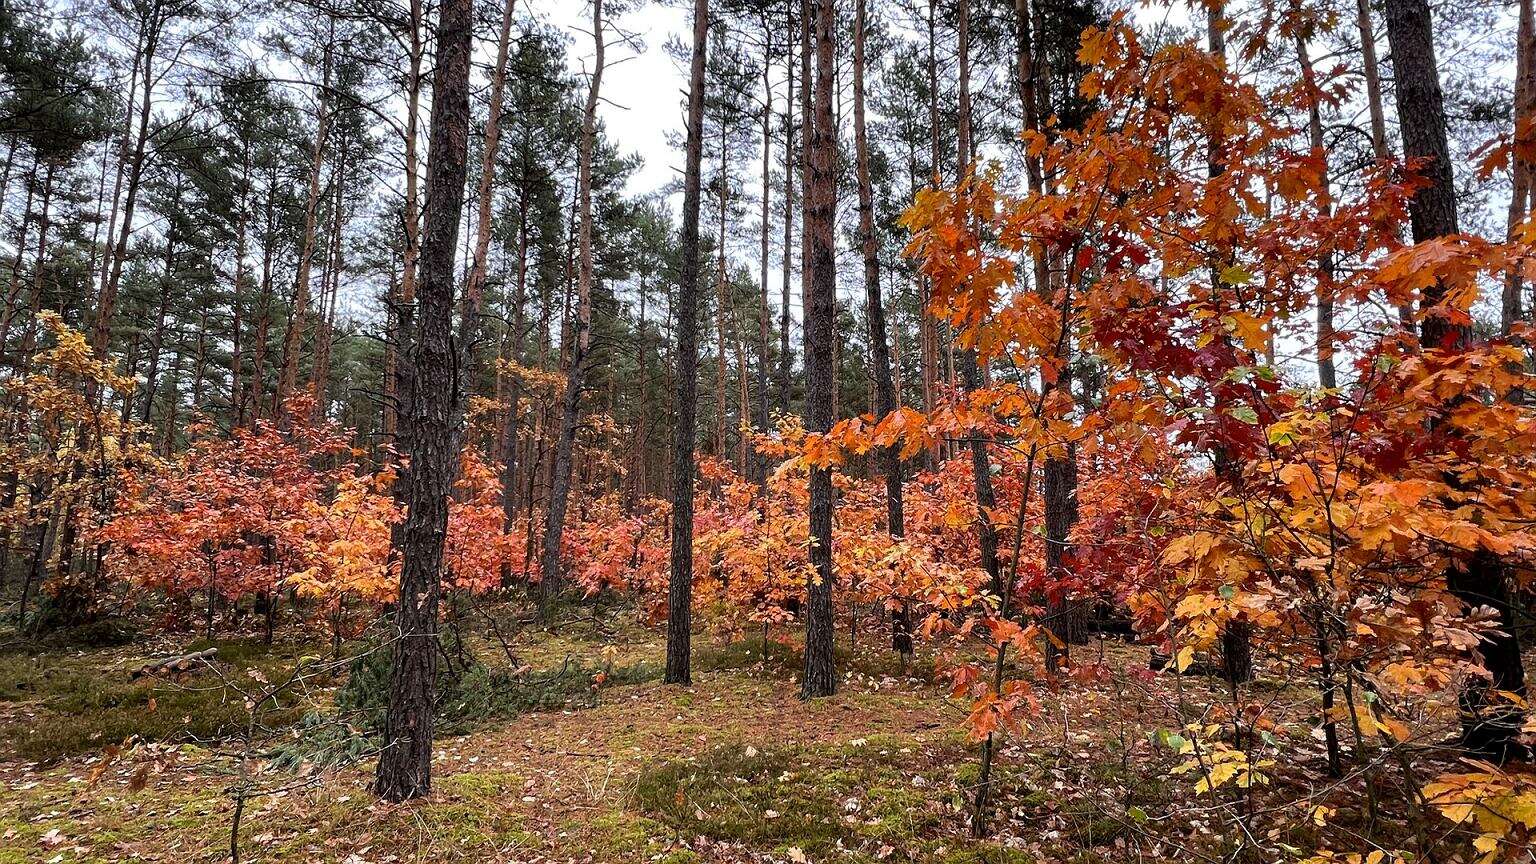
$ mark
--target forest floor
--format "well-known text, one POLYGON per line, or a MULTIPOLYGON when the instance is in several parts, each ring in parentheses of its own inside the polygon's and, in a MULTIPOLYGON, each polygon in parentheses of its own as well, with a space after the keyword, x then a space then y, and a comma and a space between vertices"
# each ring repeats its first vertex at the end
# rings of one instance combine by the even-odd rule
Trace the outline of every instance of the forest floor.
MULTIPOLYGON (((302 657, 329 650, 283 632, 271 647, 258 637, 220 640, 216 667, 171 679, 131 681, 129 675, 152 655, 196 650, 207 643, 166 638, 101 649, 44 648, 12 642, 0 653, 0 862, 139 861, 228 861, 238 793, 244 790, 237 841, 241 861, 428 862, 931 862, 936 864, 1190 860, 1222 852, 1223 810, 1197 801, 1190 778, 1169 774, 1181 760, 1146 730, 1177 727, 1174 708, 1191 688, 1205 688, 1200 704, 1220 702, 1219 682, 1195 676, 1149 675, 1145 649, 1107 640, 1076 649, 1106 673, 1042 695, 1037 716, 1001 749, 992 839, 972 842, 967 828, 979 749, 959 731, 965 710, 931 679, 932 659, 919 657, 905 674, 874 629, 860 635, 860 647, 842 651, 843 684, 835 697, 806 703, 797 698, 795 646, 755 638, 727 643, 696 636, 695 685, 683 689, 657 681, 664 646, 660 634, 622 613, 573 621, 555 632, 526 628, 510 639, 475 638, 476 654, 526 686, 575 679, 520 708, 454 722, 436 745, 434 792, 422 801, 391 806, 369 794, 369 754, 339 767, 303 758, 305 740, 330 735, 340 671, 316 673, 253 712, 242 695, 281 681, 302 657)), ((1316 694, 1276 676, 1255 684, 1279 713, 1295 718, 1286 760, 1264 792, 1339 806, 1334 825, 1352 837, 1361 829, 1359 781, 1322 782, 1320 749, 1307 718, 1316 694)), ((1268 829, 1271 842, 1298 849, 1316 848, 1323 830, 1292 810, 1268 829)), ((1407 813, 1381 813, 1368 830, 1392 836, 1408 831, 1407 813)))

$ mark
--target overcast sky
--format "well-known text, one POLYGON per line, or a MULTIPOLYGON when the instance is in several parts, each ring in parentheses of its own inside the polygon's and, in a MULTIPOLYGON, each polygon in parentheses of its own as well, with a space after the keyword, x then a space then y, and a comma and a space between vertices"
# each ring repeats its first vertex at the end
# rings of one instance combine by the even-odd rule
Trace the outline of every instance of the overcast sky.
MULTIPOLYGON (((617 142, 623 151, 640 153, 645 162, 630 179, 629 192, 637 194, 655 191, 671 181, 678 170, 677 155, 667 142, 668 133, 682 130, 682 101, 687 77, 664 49, 670 38, 691 38, 691 8, 652 3, 614 20, 623 32, 637 34, 644 47, 642 54, 623 44, 608 47, 608 66, 601 88, 604 100, 599 109, 611 139, 617 142)), ((525 9, 565 29, 575 40, 569 54, 573 71, 590 72, 593 58, 589 4, 583 0, 528 0, 525 9)), ((618 36, 610 32, 610 43, 618 36)))

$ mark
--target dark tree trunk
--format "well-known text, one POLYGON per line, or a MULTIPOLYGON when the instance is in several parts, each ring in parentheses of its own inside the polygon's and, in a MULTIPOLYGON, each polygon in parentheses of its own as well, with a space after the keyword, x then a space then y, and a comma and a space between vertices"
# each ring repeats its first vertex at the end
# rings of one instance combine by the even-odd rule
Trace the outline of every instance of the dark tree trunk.
MULTIPOLYGON (((1449 152, 1443 96, 1438 78, 1433 41, 1432 20, 1427 0, 1386 0, 1385 11, 1394 72, 1404 155, 1407 160, 1422 160, 1421 174, 1429 183, 1418 191, 1409 206, 1413 240, 1416 244, 1458 232, 1454 182, 1449 152)), ((1464 746, 1476 753, 1501 760, 1529 755, 1519 740, 1525 710, 1512 704, 1488 705, 1490 689, 1526 695, 1517 621, 1513 615, 1504 563, 1492 554, 1482 550, 1466 561, 1454 563, 1446 574, 1447 588, 1469 607, 1490 606, 1498 613, 1498 634, 1486 636, 1480 650, 1493 681, 1465 690, 1461 699, 1464 716, 1464 746)), ((1471 341, 1470 327, 1454 324, 1441 315, 1429 314, 1421 321, 1421 343, 1428 349, 1464 350, 1471 341)), ((1443 301, 1446 287, 1436 284, 1426 289, 1422 304, 1429 308, 1443 301)))
POLYGON ((453 364, 454 263, 466 177, 469 100, 468 89, 473 19, 473 0, 442 0, 437 31, 437 66, 434 78, 427 208, 420 263, 421 273, 413 341, 408 359, 416 377, 433 385, 412 389, 401 423, 410 462, 403 479, 407 515, 395 539, 402 562, 400 592, 395 611, 398 636, 393 648, 384 748, 377 767, 374 791, 391 802, 422 796, 430 792, 433 716, 438 645, 437 634, 442 558, 447 519, 447 504, 457 463, 453 445, 457 437, 451 423, 461 388, 453 364))
MULTIPOLYGON (((504 461, 501 475, 502 493, 503 532, 510 534, 515 526, 518 513, 517 481, 518 477, 518 454, 521 425, 521 397, 523 385, 521 374, 509 374, 508 379, 508 407, 503 430, 502 452, 504 461)), ((516 287, 513 301, 512 329, 509 352, 511 362, 522 365, 524 350, 525 307, 527 300, 527 189, 520 195, 518 238, 518 269, 516 287)), ((512 580, 510 555, 501 565, 500 579, 502 587, 510 587, 512 580)))
POLYGON ((142 89, 136 133, 130 150, 125 136, 124 156, 127 164, 127 178, 118 236, 111 244, 107 273, 97 300, 93 348, 99 356, 105 357, 109 348, 112 322, 128 249, 128 242, 134 226, 134 214, 146 160, 154 91, 152 69, 165 19, 159 14, 152 14, 142 22, 140 47, 142 52, 135 58, 136 64, 142 60, 142 75, 137 79, 142 89))
POLYGON ((1068 575, 1066 561, 1070 554, 1070 533, 1077 520, 1077 471, 1074 453, 1069 449, 1067 453, 1048 456, 1044 465, 1042 490, 1045 515, 1045 568, 1048 587, 1046 607, 1047 626, 1053 638, 1048 642, 1046 653, 1047 667, 1055 672, 1071 644, 1081 644, 1087 633, 1081 632, 1078 608, 1081 604, 1063 585, 1068 575))
POLYGON ((274 416, 286 416, 285 402, 298 385, 305 321, 310 303, 310 278, 316 244, 317 219, 321 192, 321 173, 325 158, 331 118, 328 89, 332 70, 332 53, 328 42, 324 57, 322 78, 324 83, 319 101, 316 134, 309 171, 301 241, 289 319, 282 343, 279 373, 273 407, 274 416))
MULTIPOLYGON (((817 0, 814 39, 816 62, 814 113, 809 142, 810 182, 807 186, 810 279, 805 304, 805 347, 807 378, 807 429, 812 432, 828 432, 833 422, 835 296, 836 274, 834 222, 836 205, 835 173, 837 149, 832 109, 834 66, 834 0, 817 0)), ((808 600, 802 696, 810 699, 835 693, 833 581, 833 486, 830 468, 813 467, 810 473, 810 557, 814 572, 807 585, 808 600)))
POLYGON ((699 242, 700 199, 706 50, 710 15, 708 0, 695 0, 688 108, 682 234, 682 261, 676 307, 675 437, 673 450, 671 543, 665 683, 691 684, 691 628, 693 508, 697 406, 699 242))
MULTIPOLYGON (((853 76, 854 122, 859 204, 859 228, 864 266, 866 305, 876 393, 876 415, 882 418, 898 409, 881 288, 865 114, 865 57, 867 22, 866 0, 857 0, 855 20, 853 76)), ((883 449, 879 456, 886 487, 888 533, 897 538, 904 536, 904 519, 902 489, 902 470, 899 445, 883 449)), ((912 653, 910 611, 904 597, 892 612, 892 647, 903 655, 912 653)))
MULTIPOLYGON (((1251 628, 1247 621, 1233 620, 1226 626, 1221 639, 1223 676, 1234 686, 1252 679, 1251 628)), ((1219 2, 1207 9, 1207 38, 1208 50, 1225 63, 1226 48, 1223 3, 1219 2)), ((1212 454, 1215 474, 1236 489, 1242 483, 1242 468, 1221 449, 1217 447, 1212 454)), ((1225 173, 1226 167, 1222 150, 1223 141, 1214 133, 1208 141, 1207 177, 1213 180, 1225 173)), ((1219 284, 1219 268, 1213 267, 1210 275, 1213 291, 1219 284)))
POLYGON ((539 596, 539 618, 549 621, 560 584, 560 551, 572 477, 573 453, 590 344, 594 266, 593 256, 592 165, 597 109, 604 66, 603 0, 593 0, 593 16, 595 59, 584 114, 578 160, 577 195, 580 220, 578 239, 579 247, 577 281, 578 301, 563 404, 561 426, 552 469, 549 505, 547 510, 539 596))
MULTIPOLYGON (((778 367, 778 406, 781 413, 789 414, 791 400, 791 371, 793 362, 790 344, 791 319, 790 300, 793 266, 792 252, 795 203, 794 165, 795 161, 795 82, 796 66, 794 46, 795 39, 786 38, 786 102, 784 116, 784 207, 782 276, 780 304, 780 353, 778 367)), ((787 0, 786 19, 787 30, 793 30, 796 0, 787 0)))
MULTIPOLYGON (((1330 249, 1319 253, 1317 260, 1316 323, 1317 329, 1316 359, 1320 385, 1325 388, 1336 388, 1337 382, 1333 345, 1335 338, 1334 311, 1335 272, 1334 257, 1330 249)), ((1299 33, 1294 39, 1298 61, 1307 90, 1309 143, 1315 157, 1321 161, 1322 169, 1320 182, 1323 192, 1318 198, 1316 205, 1323 216, 1331 216, 1331 182, 1327 163, 1328 153, 1325 144, 1320 102, 1322 98, 1309 53, 1307 39, 1299 33)))
MULTIPOLYGON (((773 98, 770 61, 773 44, 769 36, 764 43, 763 84, 764 88, 761 219, 757 363, 755 379, 758 391, 754 407, 754 426, 757 432, 767 434, 769 425, 770 399, 768 375, 770 360, 770 338, 769 277, 773 98)), ((752 475, 759 487, 766 486, 768 464, 767 459, 753 451, 751 455, 752 475)), ((765 13, 763 21, 765 32, 770 32, 771 25, 765 13)))
MULTIPOLYGON (((1513 93, 1513 125, 1517 130, 1522 123, 1536 118, 1536 14, 1533 10, 1533 0, 1519 0, 1516 46, 1516 75, 1513 93)), ((1512 157, 1512 188, 1507 219, 1507 229, 1512 236, 1532 210, 1536 179, 1536 164, 1516 152, 1512 157)), ((1501 315, 1501 333, 1508 335, 1515 324, 1525 317, 1522 300, 1525 284, 1519 268, 1511 267, 1502 292, 1501 315)))

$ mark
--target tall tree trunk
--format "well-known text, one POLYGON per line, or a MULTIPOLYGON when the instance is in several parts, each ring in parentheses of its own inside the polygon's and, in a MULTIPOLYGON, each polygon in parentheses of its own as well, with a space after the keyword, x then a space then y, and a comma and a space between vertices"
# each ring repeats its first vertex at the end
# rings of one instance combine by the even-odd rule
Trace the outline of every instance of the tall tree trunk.
MULTIPOLYGON (((1227 624, 1221 639, 1224 675, 1233 688, 1252 679, 1253 674, 1251 644, 1251 626, 1248 621, 1234 620, 1227 624)), ((1225 66, 1226 54, 1225 32, 1226 28, 1224 4, 1220 2, 1207 8, 1207 49, 1225 66)), ((1212 455, 1215 474, 1236 489, 1241 483, 1242 477, 1241 465, 1230 459, 1224 450, 1216 448, 1212 455)), ((1208 142, 1207 179, 1213 181, 1224 173, 1226 168, 1222 141, 1214 134, 1208 142)), ((1210 276, 1213 294, 1220 282, 1219 267, 1213 267, 1210 276)))
MULTIPOLYGON (((1395 75, 1398 108, 1405 159, 1420 160, 1426 185, 1416 193, 1409 206, 1413 240, 1416 244, 1459 232, 1443 98, 1436 66, 1431 13, 1426 0, 1386 0, 1385 11, 1395 75)), ((1469 688, 1461 695, 1464 718, 1464 745, 1471 751, 1500 760, 1528 755, 1519 739, 1526 714, 1523 707, 1489 698, 1495 690, 1525 696, 1526 688, 1517 621, 1514 616, 1505 563, 1493 554, 1482 550, 1466 561, 1453 564, 1446 574, 1447 588, 1469 607, 1491 606, 1498 614, 1496 634, 1485 636, 1480 649, 1492 680, 1469 688)), ((1471 340, 1470 328, 1430 312, 1421 321, 1421 342, 1426 349, 1465 350, 1471 340)), ((1446 288, 1438 283, 1427 288, 1421 304, 1427 309, 1444 301, 1446 288)))
MULTIPOLYGON (((793 361, 791 351, 791 288, 793 269, 793 234, 796 206, 795 183, 795 110, 796 40, 786 35, 786 103, 783 118, 785 143, 784 154, 784 191, 782 256, 782 275, 780 305, 780 352, 778 370, 778 391, 779 411, 789 414, 791 401, 791 373, 793 361)), ((786 31, 792 30, 796 19, 795 8, 797 0, 787 0, 786 19, 786 31)))
MULTIPOLYGON (((932 412, 937 406, 939 395, 939 363, 937 325, 928 311, 931 289, 926 277, 920 277, 920 302, 919 333, 924 407, 925 411, 932 412)), ((929 152, 930 160, 929 183, 942 183, 938 100, 937 47, 936 43, 937 11, 935 0, 929 0, 927 20, 927 50, 926 63, 928 90, 929 152)), ((945 455, 943 443, 937 442, 929 447, 927 468, 936 471, 945 455)))
MULTIPOLYGON (((504 93, 511 31, 516 0, 504 0, 492 77, 477 195, 476 227, 474 234, 474 247, 465 288, 459 339, 463 361, 469 360, 488 268, 488 254, 491 236, 495 173, 499 145, 504 93)), ((462 368, 468 369, 468 362, 461 362, 462 368)))
POLYGON ((632 462, 628 478, 628 490, 624 506, 630 512, 635 512, 639 499, 646 494, 649 463, 650 429, 652 416, 651 389, 650 343, 648 331, 647 308, 649 289, 646 278, 642 275, 638 281, 639 302, 636 331, 636 350, 638 361, 638 373, 636 382, 634 415, 632 426, 634 430, 632 462))
POLYGON ((164 266, 165 270, 160 285, 160 292, 154 328, 151 338, 145 377, 143 410, 140 421, 148 425, 152 416, 155 399, 158 374, 163 349, 166 324, 173 284, 176 277, 176 247, 178 238, 174 226, 167 236, 164 266))
MULTIPOLYGON (((94 262, 97 236, 93 231, 91 273, 95 279, 99 267, 98 305, 102 299, 109 279, 113 256, 113 245, 117 234, 119 207, 122 202, 123 187, 132 157, 135 122, 140 110, 138 89, 140 64, 143 54, 143 41, 146 34, 141 28, 137 33, 130 76, 124 101, 125 106, 120 139, 117 143, 118 156, 116 160, 113 183, 105 228, 104 241, 99 265, 94 262)), ((6 199, 16 145, 12 143, 8 150, 4 170, 4 183, 0 185, 0 209, 6 199)), ((97 230, 102 227, 98 221, 97 230)))
MULTIPOLYGON (((996 504, 992 481, 987 437, 979 430, 973 430, 968 437, 977 510, 980 560, 982 567, 988 574, 992 593, 999 596, 1003 592, 1002 575, 997 556, 997 535, 990 515, 996 504)), ((957 181, 963 182, 975 157, 972 149, 969 40, 970 16, 970 0, 959 0, 957 7, 958 76, 957 181)), ((976 349, 968 348, 960 352, 961 375, 967 391, 978 390, 984 385, 976 349)))
MULTIPOLYGON (((1316 358, 1320 386, 1331 389, 1338 386, 1334 360, 1334 257, 1331 250, 1319 251, 1317 262, 1316 321, 1317 331, 1316 358)), ((1316 199, 1320 217, 1327 218, 1331 216, 1331 181, 1327 163, 1328 153, 1325 145, 1320 105, 1322 97, 1309 54, 1305 35, 1297 34, 1294 41, 1303 80, 1307 89, 1309 142, 1313 158, 1321 162, 1320 186, 1323 193, 1316 199)))
MULTIPOLYGON (((897 410, 897 402, 880 281, 879 253, 876 233, 866 125, 865 88, 867 17, 866 0, 857 0, 855 9, 853 75, 853 110, 859 207, 859 228, 864 266, 866 305, 876 395, 875 414, 884 418, 897 410)), ((893 445, 882 450, 879 457, 886 488, 887 530, 893 538, 904 536, 902 471, 899 446, 893 445)), ((904 597, 892 612, 892 646, 903 655, 912 653, 910 610, 904 597)))
POLYGON ((726 227, 727 215, 727 162, 726 117, 721 117, 720 162, 715 281, 716 293, 716 311, 715 330, 716 340, 715 421, 714 456, 722 460, 726 459, 727 425, 726 396, 726 318, 730 300, 727 289, 726 227))
POLYGON ((231 310, 230 399, 230 423, 237 428, 243 426, 245 418, 244 392, 242 386, 243 312, 244 308, 242 297, 245 288, 250 214, 249 210, 251 179, 250 141, 242 138, 242 166, 237 211, 234 268, 231 285, 231 310))
MULTIPOLYGON (((805 304, 805 347, 807 378, 807 430, 826 433, 833 423, 835 295, 836 285, 835 233, 837 140, 832 111, 832 93, 834 85, 834 0, 816 0, 815 38, 816 60, 815 101, 809 141, 810 181, 807 185, 810 279, 805 304)), ((810 474, 810 559, 814 572, 809 579, 802 696, 808 698, 832 695, 837 685, 834 658, 833 484, 829 467, 812 467, 810 474)))
POLYGON ((288 326, 285 331, 281 352, 281 362, 273 410, 279 416, 286 413, 285 402, 297 386, 299 365, 306 316, 310 302, 310 277, 316 243, 316 229, 321 191, 321 173, 325 158, 330 119, 330 86, 332 66, 332 48, 329 39, 325 47, 322 76, 323 85, 318 101, 317 124, 309 172, 300 248, 288 326))
POLYGON ((682 222, 682 262, 676 303, 675 416, 672 476, 672 516, 665 682, 673 684, 691 685, 691 611, 693 560, 693 501, 696 469, 694 449, 697 430, 698 296, 700 269, 699 255, 705 66, 710 11, 708 0, 695 0, 688 106, 682 222))
POLYGON ((252 367, 248 401, 250 418, 253 423, 260 415, 263 409, 265 393, 265 368, 272 315, 273 285, 273 267, 275 252, 275 242, 276 219, 274 198, 277 182, 274 167, 268 183, 265 210, 263 240, 263 256, 256 322, 252 342, 252 367))
POLYGON ((593 12, 594 65, 585 107, 578 159, 579 250, 577 279, 578 299, 575 321, 575 337, 571 346, 559 437, 557 441, 545 530, 540 583, 540 617, 548 622, 559 589, 561 544, 571 483, 573 451, 590 343, 594 265, 593 258, 592 165, 597 109, 605 63, 603 0, 592 0, 593 12))
POLYGON ((384 398, 381 422, 386 441, 396 436, 400 408, 408 397, 409 369, 400 369, 399 358, 402 351, 408 350, 412 336, 409 331, 416 294, 417 275, 420 250, 418 134, 425 48, 423 36, 424 0, 408 0, 408 67, 406 81, 406 118, 404 134, 403 251, 398 293, 390 299, 389 319, 385 342, 384 398))
MULTIPOLYGON (((1366 87, 1366 95, 1373 153, 1377 161, 1388 160, 1392 155, 1388 144, 1380 67, 1376 47, 1376 36, 1372 17, 1371 0, 1356 0, 1356 23, 1361 45, 1361 64, 1366 87)), ((1414 317, 1412 307, 1406 304, 1398 308, 1399 322, 1406 328, 1412 328, 1414 317)))
MULTIPOLYGON (((22 218, 18 227, 15 251, 12 257, 10 285, 6 293, 4 309, 0 311, 0 350, 6 349, 10 341, 10 331, 16 311, 19 307, 21 293, 23 285, 22 266, 29 230, 34 214, 34 202, 37 185, 37 166, 35 162, 29 170, 25 184, 27 191, 22 218)), ((31 359, 18 350, 16 369, 24 369, 31 359)))
POLYGON ((128 168, 124 200, 117 238, 112 246, 108 271, 97 300, 95 331, 93 335, 93 348, 99 356, 105 357, 109 346, 112 322, 132 230, 139 189, 143 175, 151 119, 155 78, 151 72, 164 21, 157 9, 142 23, 140 44, 143 74, 140 80, 141 92, 137 133, 127 160, 128 168))
POLYGON ((332 203, 332 215, 325 261, 321 278, 321 294, 317 306, 321 314, 316 329, 313 369, 314 395, 313 417, 317 422, 328 415, 330 361, 335 325, 336 304, 344 258, 342 243, 345 223, 344 198, 346 183, 345 167, 348 161, 348 151, 344 146, 338 154, 337 168, 333 173, 334 197, 332 203))
MULTIPOLYGON (((38 240, 34 258, 30 296, 30 314, 24 333, 20 354, 21 363, 28 363, 35 349, 39 315, 43 308, 44 281, 48 251, 49 230, 51 226, 51 209, 56 165, 50 162, 44 170, 42 198, 38 216, 38 240)), ((3 338, 0 338, 0 345, 4 344, 3 338)))
POLYGON ((1362 68, 1366 86, 1373 152, 1378 160, 1389 157, 1379 64, 1376 48, 1376 39, 1371 13, 1371 0, 1356 0, 1357 10, 1356 22, 1362 50, 1362 68))
POLYGON ((396 801, 427 795, 431 786, 431 759, 438 644, 437 634, 443 548, 447 521, 447 505, 457 464, 452 421, 461 386, 453 367, 454 258, 464 197, 469 119, 469 81, 474 5, 472 0, 442 0, 437 31, 437 60, 433 83, 427 211, 420 263, 423 275, 409 364, 434 387, 413 388, 402 423, 410 461, 404 475, 406 517, 394 541, 402 562, 399 595, 395 612, 398 635, 393 648, 383 750, 375 774, 374 789, 385 800, 396 801))
MULTIPOLYGON (((1083 601, 1072 594, 1064 584, 1068 581, 1069 573, 1066 563, 1071 551, 1070 535, 1078 517, 1077 494, 1077 472, 1075 447, 1066 444, 1063 452, 1055 452, 1046 459, 1042 478, 1045 530, 1045 567, 1047 583, 1046 624, 1051 637, 1046 644, 1046 665, 1051 672, 1057 671, 1063 659, 1069 658, 1070 645, 1083 643, 1087 634, 1080 625, 1083 601)), ((1064 372, 1056 385, 1069 393, 1071 386, 1070 372, 1064 372)))
MULTIPOLYGON (((772 145, 773 91, 770 73, 770 65, 773 43, 771 35, 765 35, 764 49, 763 82, 764 90, 762 180, 760 217, 761 221, 758 328, 756 382, 758 391, 755 409, 754 427, 758 433, 766 434, 769 426, 770 400, 768 381, 768 369, 770 361, 769 258, 770 250, 771 177, 772 145)), ((767 461, 753 452, 751 458, 753 479, 761 486, 767 483, 767 461)), ((763 23, 765 34, 771 34, 771 25, 765 11, 763 23)))
MULTIPOLYGON (((1516 47, 1516 72, 1513 94, 1514 128, 1517 136, 1522 124, 1536 122, 1536 26, 1532 0, 1520 0, 1516 47)), ((1517 151, 1512 158, 1512 189, 1507 218, 1507 230, 1511 236, 1531 212, 1536 189, 1536 165, 1517 151)), ((1501 309, 1501 333, 1507 335, 1524 316, 1523 303, 1524 281, 1519 268, 1526 262, 1522 260, 1511 268, 1503 287, 1501 309)))
MULTIPOLYGON (((508 407, 504 428, 502 449, 504 461, 502 475, 503 532, 509 534, 515 529, 518 508, 517 483, 518 459, 521 425, 521 399, 523 385, 522 374, 508 373, 508 407)), ((524 349, 525 309, 527 298, 528 241, 527 218, 527 190, 523 189, 519 203, 518 249, 518 266, 516 286, 513 301, 512 329, 508 360, 520 368, 523 361, 524 349)), ((509 557, 501 566, 501 585, 508 588, 511 583, 511 563, 509 557)))

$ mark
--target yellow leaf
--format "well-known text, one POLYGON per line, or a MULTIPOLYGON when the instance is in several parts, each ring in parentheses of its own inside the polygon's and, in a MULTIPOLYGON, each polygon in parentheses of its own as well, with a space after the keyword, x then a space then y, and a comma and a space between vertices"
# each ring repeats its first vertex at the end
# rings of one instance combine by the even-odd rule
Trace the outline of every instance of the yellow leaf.
POLYGON ((1194 648, 1191 646, 1186 646, 1178 651, 1175 662, 1176 668, 1181 673, 1188 669, 1193 662, 1194 654, 1194 648))

